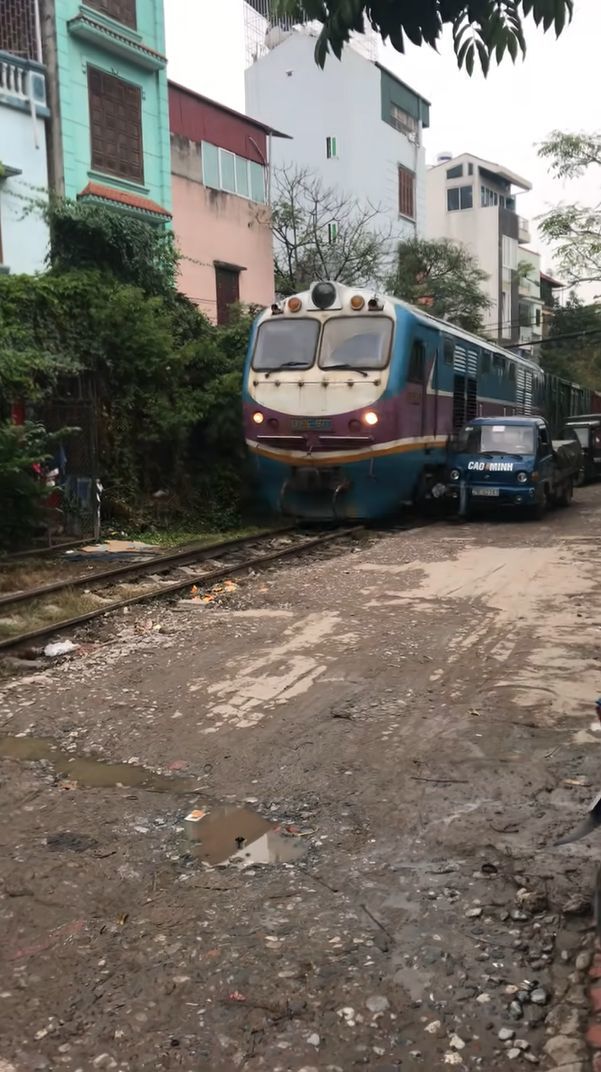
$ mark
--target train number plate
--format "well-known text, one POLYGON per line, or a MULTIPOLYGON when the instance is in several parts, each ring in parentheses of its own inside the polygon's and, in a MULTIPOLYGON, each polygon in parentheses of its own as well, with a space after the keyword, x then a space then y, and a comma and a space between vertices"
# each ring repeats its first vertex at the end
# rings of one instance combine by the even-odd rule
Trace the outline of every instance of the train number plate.
POLYGON ((476 488, 472 489, 472 495, 479 497, 499 497, 499 489, 492 487, 490 488, 476 488))
POLYGON ((291 420, 291 426, 293 431, 327 431, 332 429, 332 420, 325 418, 300 418, 291 420))

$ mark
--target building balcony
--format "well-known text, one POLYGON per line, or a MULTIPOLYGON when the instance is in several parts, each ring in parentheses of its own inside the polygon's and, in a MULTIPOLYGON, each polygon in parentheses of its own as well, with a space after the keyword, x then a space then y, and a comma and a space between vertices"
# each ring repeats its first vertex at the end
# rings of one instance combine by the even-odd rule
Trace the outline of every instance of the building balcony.
POLYGON ((69 33, 87 44, 112 54, 122 60, 128 61, 148 71, 157 71, 166 68, 166 57, 145 45, 140 34, 121 25, 82 5, 78 14, 67 23, 69 33))
POLYGON ((531 240, 530 224, 528 220, 522 217, 518 217, 518 242, 521 244, 529 244, 531 240))
POLYGON ((21 59, 9 53, 0 52, 0 104, 30 112, 34 112, 40 116, 45 118, 49 117, 50 112, 47 106, 46 91, 45 69, 42 65, 34 61, 21 59))

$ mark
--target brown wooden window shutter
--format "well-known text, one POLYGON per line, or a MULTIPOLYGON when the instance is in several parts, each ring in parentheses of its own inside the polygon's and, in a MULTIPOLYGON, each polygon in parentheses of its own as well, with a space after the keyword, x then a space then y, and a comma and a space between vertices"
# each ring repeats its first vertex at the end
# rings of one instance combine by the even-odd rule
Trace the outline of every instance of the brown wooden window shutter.
POLYGON ((110 17, 128 27, 135 30, 137 26, 136 9, 136 0, 86 0, 87 6, 110 17))
POLYGON ((91 140, 91 165, 93 169, 140 183, 144 180, 141 103, 141 89, 121 79, 92 67, 88 67, 88 86, 91 140))
POLYGON ((411 219, 415 218, 415 173, 406 168, 399 166, 398 170, 399 180, 399 213, 411 219))

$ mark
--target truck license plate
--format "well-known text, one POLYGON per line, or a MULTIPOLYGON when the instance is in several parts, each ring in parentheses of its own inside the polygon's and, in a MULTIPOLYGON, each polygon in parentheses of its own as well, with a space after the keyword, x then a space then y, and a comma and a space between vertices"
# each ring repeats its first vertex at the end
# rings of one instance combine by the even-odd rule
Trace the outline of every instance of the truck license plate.
POLYGON ((480 497, 499 497, 499 489, 492 487, 490 488, 476 488, 472 489, 472 495, 480 497))

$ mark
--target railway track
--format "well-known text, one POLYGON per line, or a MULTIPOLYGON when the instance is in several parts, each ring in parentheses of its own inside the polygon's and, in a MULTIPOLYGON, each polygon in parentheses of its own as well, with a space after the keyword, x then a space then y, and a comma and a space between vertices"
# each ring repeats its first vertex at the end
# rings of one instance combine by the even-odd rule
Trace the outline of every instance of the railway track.
POLYGON ((294 557, 314 548, 344 539, 360 530, 357 526, 311 535, 298 531, 294 525, 289 528, 194 548, 186 548, 134 563, 128 563, 89 575, 57 580, 30 590, 4 594, 0 598, 0 617, 7 623, 7 614, 19 614, 24 607, 34 619, 44 617, 45 601, 50 597, 70 597, 83 589, 82 600, 89 605, 79 613, 50 621, 42 621, 34 627, 11 633, 0 638, 0 653, 52 636, 125 608, 151 600, 175 595, 194 586, 204 590, 231 576, 240 575, 282 559, 294 557))

